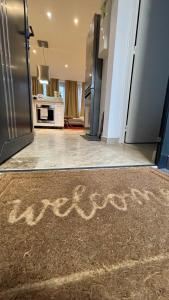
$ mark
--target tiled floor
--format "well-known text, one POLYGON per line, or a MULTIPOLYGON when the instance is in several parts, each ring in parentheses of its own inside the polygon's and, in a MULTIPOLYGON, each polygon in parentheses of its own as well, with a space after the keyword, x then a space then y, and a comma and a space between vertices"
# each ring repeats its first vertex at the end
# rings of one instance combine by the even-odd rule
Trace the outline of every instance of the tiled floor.
POLYGON ((35 132, 35 139, 33 143, 18 153, 6 162, 0 166, 0 170, 10 170, 12 169, 17 170, 28 169, 70 168, 93 167, 129 166, 142 165, 152 165, 153 163, 154 152, 155 146, 151 144, 145 145, 135 145, 119 144, 117 143, 109 145, 102 142, 89 142, 80 136, 85 133, 80 130, 72 130, 38 129, 35 132))

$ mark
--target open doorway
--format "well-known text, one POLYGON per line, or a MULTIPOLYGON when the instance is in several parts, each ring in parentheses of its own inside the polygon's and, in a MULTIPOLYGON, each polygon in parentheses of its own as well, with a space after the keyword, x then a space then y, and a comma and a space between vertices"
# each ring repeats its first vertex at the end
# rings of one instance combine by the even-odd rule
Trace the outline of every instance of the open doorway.
POLYGON ((158 143, 160 140, 160 129, 167 87, 167 83, 169 74, 169 55, 168 51, 169 47, 167 24, 169 25, 168 18, 166 11, 169 7, 167 1, 163 6, 157 1, 146 1, 139 1, 138 22, 133 54, 133 60, 128 107, 127 112, 125 136, 124 139, 126 143, 136 143, 134 144, 143 143, 158 143))
MULTIPOLYGON (((57 1, 57 3, 50 1, 39 1, 37 2, 28 0, 29 11, 29 21, 34 31, 35 36, 31 40, 30 62, 31 70, 32 84, 33 104, 34 128, 38 128, 37 134, 44 132, 44 128, 55 128, 55 134, 59 133, 61 128, 65 135, 76 134, 84 134, 84 104, 85 82, 86 52, 86 38, 94 15, 100 13, 101 1, 99 0, 92 1, 92 3, 79 1, 57 1), (43 71, 44 65, 48 68, 45 75, 43 71)), ((48 130, 48 135, 53 132, 48 130)))
POLYGON ((163 112, 169 74, 169 46, 168 33, 167 29, 169 25, 167 12, 169 4, 166 0, 163 5, 157 1, 137 0, 139 1, 126 1, 126 7, 122 1, 112 1, 112 11, 111 28, 115 30, 110 30, 109 55, 104 59, 103 74, 102 92, 101 107, 101 112, 104 112, 105 120, 103 132, 103 139, 108 142, 112 143, 132 145, 137 149, 150 147, 151 157, 151 161, 155 164, 157 146, 161 140, 160 129, 163 112))
MULTIPOLYGON (((32 86, 33 125, 35 138, 32 144, 14 156, 0 167, 3 170, 79 168, 94 167, 139 166, 155 165, 156 144, 152 143, 126 143, 126 130, 123 126, 129 116, 127 107, 131 89, 131 81, 133 73, 133 42, 139 34, 138 27, 140 23, 141 1, 128 1, 124 6, 124 1, 98 0, 86 1, 80 0, 38 1, 28 0, 28 14, 29 24, 33 30, 30 42, 30 67, 32 86), (99 66, 96 73, 92 66, 99 66), (97 55, 93 61, 93 52, 97 55), (126 44, 126 36, 130 42, 126 44), (124 84, 125 80, 129 84, 124 84)), ((165 83, 162 88, 165 96, 165 83)), ((146 20, 150 17, 143 13, 146 20)))

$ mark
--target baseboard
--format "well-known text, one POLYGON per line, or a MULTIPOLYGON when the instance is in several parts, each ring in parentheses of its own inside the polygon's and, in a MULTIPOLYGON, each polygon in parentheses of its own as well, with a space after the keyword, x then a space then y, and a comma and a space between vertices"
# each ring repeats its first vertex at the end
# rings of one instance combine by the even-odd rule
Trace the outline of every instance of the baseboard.
POLYGON ((107 144, 110 144, 119 143, 119 138, 111 138, 101 137, 101 141, 107 144))

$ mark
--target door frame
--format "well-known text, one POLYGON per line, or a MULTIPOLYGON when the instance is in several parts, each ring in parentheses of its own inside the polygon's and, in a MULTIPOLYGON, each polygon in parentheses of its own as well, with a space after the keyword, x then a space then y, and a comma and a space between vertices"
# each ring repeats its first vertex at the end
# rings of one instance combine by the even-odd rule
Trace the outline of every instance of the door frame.
POLYGON ((158 143, 157 150, 156 158, 155 162, 157 166, 161 169, 169 169, 169 146, 167 150, 168 153, 164 153, 164 148, 167 141, 168 143, 169 137, 168 133, 169 129, 169 80, 168 78, 168 82, 166 94, 164 106, 162 119, 160 133, 159 138, 160 136, 161 141, 158 143))
POLYGON ((28 40, 29 30, 28 13, 28 0, 23 0, 24 4, 25 22, 25 31, 26 33, 25 38, 26 56, 27 66, 28 74, 28 78, 29 96, 30 118, 30 127, 32 134, 34 129, 33 124, 33 113, 32 96, 32 85, 30 69, 30 63, 29 46, 29 38, 28 40))
POLYGON ((133 14, 131 24, 130 35, 128 41, 128 50, 129 48, 128 54, 124 79, 123 90, 123 105, 122 120, 123 118, 122 124, 120 137, 119 142, 121 143, 125 143, 126 126, 128 114, 131 87, 132 83, 132 78, 134 65, 135 51, 136 46, 138 29, 139 23, 140 12, 141 0, 135 0, 133 8, 133 14))

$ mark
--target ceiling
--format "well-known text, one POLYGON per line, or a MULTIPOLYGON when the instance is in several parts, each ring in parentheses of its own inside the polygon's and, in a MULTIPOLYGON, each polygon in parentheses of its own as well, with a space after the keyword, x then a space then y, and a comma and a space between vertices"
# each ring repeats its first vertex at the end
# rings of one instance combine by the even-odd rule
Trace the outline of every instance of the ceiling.
POLYGON ((102 0, 37 0, 39 1, 32 0, 28 0, 29 23, 33 28, 36 37, 31 38, 31 49, 30 53, 31 65, 31 74, 36 75, 37 64, 44 64, 42 49, 37 46, 37 39, 46 40, 49 42, 49 49, 45 50, 46 61, 50 66, 51 76, 63 80, 71 80, 84 81, 85 77, 86 42, 86 39, 90 24, 92 20, 94 13, 99 12, 102 0), (74 23, 74 18, 78 18, 80 23, 76 26, 74 23), (52 17, 50 20, 46 14, 48 11, 52 13, 52 17), (67 63, 68 68, 64 68, 67 63), (36 49, 36 53, 32 52, 36 49))

